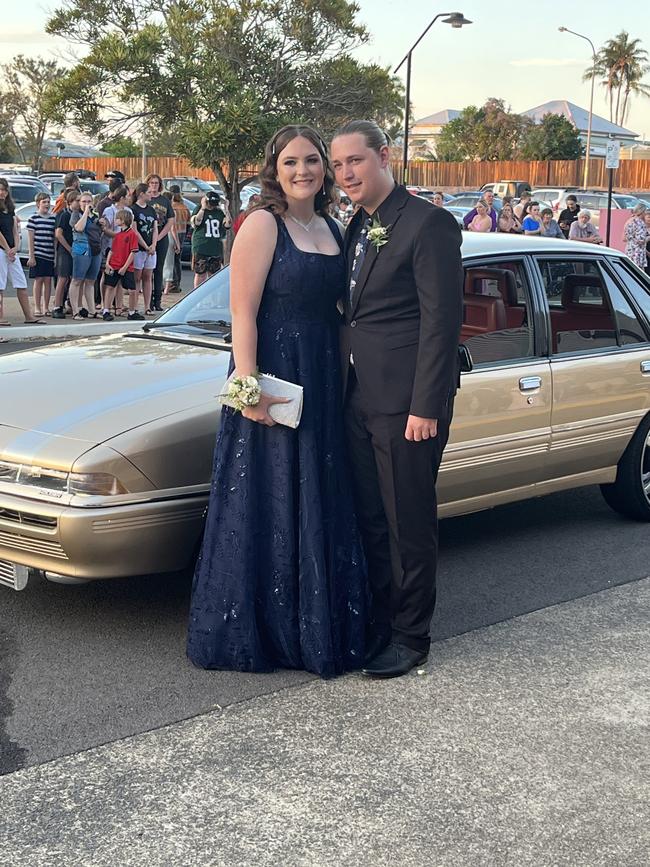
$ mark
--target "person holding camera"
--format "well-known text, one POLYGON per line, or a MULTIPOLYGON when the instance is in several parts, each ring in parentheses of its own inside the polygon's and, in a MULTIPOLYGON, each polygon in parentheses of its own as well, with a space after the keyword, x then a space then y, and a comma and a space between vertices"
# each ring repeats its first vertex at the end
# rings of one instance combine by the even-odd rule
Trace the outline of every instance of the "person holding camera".
POLYGON ((192 241, 192 268, 194 272, 194 287, 201 285, 207 278, 220 270, 223 266, 223 240, 226 235, 225 230, 231 226, 231 218, 227 201, 224 200, 223 211, 220 206, 221 202, 219 194, 215 191, 209 191, 202 199, 190 221, 193 228, 192 241))

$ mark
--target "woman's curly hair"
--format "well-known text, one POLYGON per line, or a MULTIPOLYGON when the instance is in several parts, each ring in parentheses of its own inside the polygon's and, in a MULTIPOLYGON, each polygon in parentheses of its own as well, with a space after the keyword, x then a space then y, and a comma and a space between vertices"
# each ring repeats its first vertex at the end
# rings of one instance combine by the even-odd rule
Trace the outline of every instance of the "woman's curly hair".
POLYGON ((287 211, 287 203, 285 195, 277 179, 277 161, 280 154, 294 138, 303 137, 312 143, 320 155, 323 163, 324 173, 324 184, 315 197, 314 207, 316 212, 323 216, 327 214, 329 205, 334 201, 334 177, 330 166, 327 147, 319 133, 311 127, 303 125, 288 125, 276 132, 266 145, 264 164, 259 174, 261 182, 261 198, 255 209, 268 209, 278 216, 282 216, 287 211))

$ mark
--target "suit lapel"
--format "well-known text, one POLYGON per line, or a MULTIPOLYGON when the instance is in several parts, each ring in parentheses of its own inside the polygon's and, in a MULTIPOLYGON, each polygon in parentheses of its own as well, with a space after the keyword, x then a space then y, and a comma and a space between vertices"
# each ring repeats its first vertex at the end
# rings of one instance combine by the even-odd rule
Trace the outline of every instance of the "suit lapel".
POLYGON ((390 229, 389 243, 378 248, 370 243, 354 289, 351 306, 351 313, 353 316, 359 304, 360 299, 376 261, 381 255, 381 251, 390 244, 390 238, 394 231, 402 210, 410 195, 404 186, 397 186, 386 200, 377 210, 382 225, 390 229))

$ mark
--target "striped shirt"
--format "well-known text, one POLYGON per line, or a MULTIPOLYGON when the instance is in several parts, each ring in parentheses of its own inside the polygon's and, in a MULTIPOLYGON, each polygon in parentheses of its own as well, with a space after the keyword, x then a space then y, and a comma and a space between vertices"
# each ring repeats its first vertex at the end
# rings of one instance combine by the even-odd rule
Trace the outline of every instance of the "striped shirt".
POLYGON ((54 214, 42 215, 38 213, 31 215, 27 223, 27 231, 33 231, 34 235, 34 256, 47 259, 54 261, 55 256, 55 249, 54 245, 56 216, 54 214))

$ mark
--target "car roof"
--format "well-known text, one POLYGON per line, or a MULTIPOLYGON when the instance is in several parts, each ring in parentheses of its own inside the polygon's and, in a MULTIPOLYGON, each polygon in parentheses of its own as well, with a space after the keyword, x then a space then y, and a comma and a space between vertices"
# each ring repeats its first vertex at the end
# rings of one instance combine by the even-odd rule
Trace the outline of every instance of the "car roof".
MULTIPOLYGON (((577 253, 582 254, 590 253, 594 255, 593 245, 588 245, 583 242, 558 239, 552 239, 503 233, 488 233, 462 232, 462 257, 503 254, 559 253, 564 251, 572 255, 577 253)), ((623 253, 615 249, 599 246, 596 251, 599 256, 603 254, 622 257, 623 253)))

